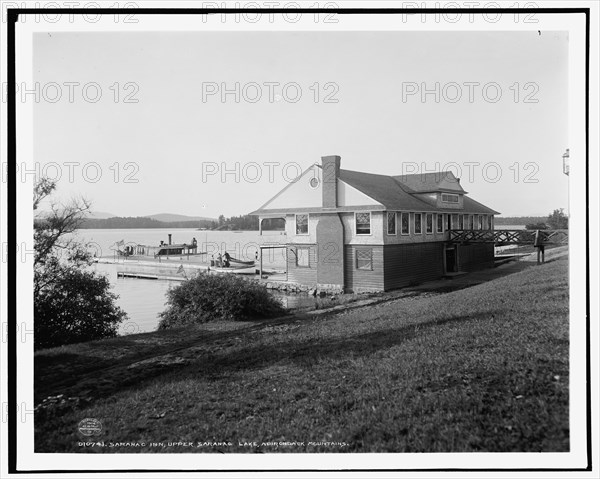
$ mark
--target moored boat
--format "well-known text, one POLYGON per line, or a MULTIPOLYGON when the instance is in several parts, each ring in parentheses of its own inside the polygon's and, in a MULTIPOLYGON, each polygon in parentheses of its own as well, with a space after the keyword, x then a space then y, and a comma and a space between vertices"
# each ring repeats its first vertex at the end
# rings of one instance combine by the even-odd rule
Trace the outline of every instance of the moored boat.
POLYGON ((248 266, 241 266, 219 267, 210 267, 210 272, 222 273, 237 274, 252 275, 256 274, 256 266, 252 261, 252 265, 248 266))

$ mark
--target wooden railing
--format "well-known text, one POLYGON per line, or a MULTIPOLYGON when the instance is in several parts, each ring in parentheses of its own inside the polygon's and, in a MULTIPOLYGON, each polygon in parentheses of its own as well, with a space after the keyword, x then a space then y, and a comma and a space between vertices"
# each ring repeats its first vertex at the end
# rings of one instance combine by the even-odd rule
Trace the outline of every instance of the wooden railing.
POLYGON ((449 240, 456 243, 492 243, 497 246, 510 245, 530 245, 537 246, 554 245, 558 244, 563 245, 568 244, 568 230, 449 230, 449 240))

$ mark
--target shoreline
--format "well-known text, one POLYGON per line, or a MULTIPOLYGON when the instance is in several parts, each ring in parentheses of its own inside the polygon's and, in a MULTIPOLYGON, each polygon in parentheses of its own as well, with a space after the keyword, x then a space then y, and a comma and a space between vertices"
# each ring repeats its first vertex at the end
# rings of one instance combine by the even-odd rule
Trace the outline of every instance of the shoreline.
MULTIPOLYGON (((442 452, 448 450, 510 451, 522 447, 520 431, 539 431, 526 446, 535 450, 563 450, 568 444, 568 310, 563 307, 568 290, 568 260, 559 252, 540 267, 533 261, 515 262, 472 274, 470 279, 443 280, 350 303, 266 320, 213 322, 195 326, 131 335, 37 351, 35 357, 36 450, 40 452, 87 452, 77 448, 76 426, 81 417, 98 418, 110 433, 105 440, 147 443, 161 436, 170 440, 169 430, 201 416, 204 422, 203 433, 188 429, 178 438, 196 441, 220 432, 219 436, 234 441, 241 435, 251 438, 275 432, 284 439, 332 431, 356 453, 382 450, 442 452), (408 432, 401 434, 379 434, 396 423, 388 420, 391 414, 405 419, 401 424, 408 432), (429 432, 446 427, 460 435, 447 438, 429 432), (540 423, 539 406, 552 412, 540 423), (337 411, 341 401, 343 414, 329 414, 329 403, 337 411), (366 442, 358 440, 363 433, 373 434, 366 442), (421 418, 418 411, 431 411, 421 418), (474 436, 459 431, 476 431, 474 436), (123 413, 115 417, 115 408, 123 413), (543 293, 544 301, 535 300, 543 293)), ((108 450, 100 447, 93 452, 129 452, 125 446, 108 450)), ((147 446, 142 452, 173 452, 168 449, 147 446)), ((209 448, 198 452, 216 452, 209 448)))

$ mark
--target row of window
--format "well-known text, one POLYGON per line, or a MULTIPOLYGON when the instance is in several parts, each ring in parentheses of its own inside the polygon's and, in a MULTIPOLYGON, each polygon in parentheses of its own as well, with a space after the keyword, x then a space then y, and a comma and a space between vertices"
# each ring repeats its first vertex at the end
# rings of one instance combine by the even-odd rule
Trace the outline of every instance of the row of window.
MULTIPOLYGON (((436 233, 442 233, 448 229, 492 230, 492 215, 425 213, 414 213, 411 220, 411 214, 407 212, 387 212, 387 235, 397 235, 397 217, 400 216, 400 231, 401 235, 418 234, 433 234, 435 226, 436 233)), ((355 235, 371 235, 371 212, 355 212, 355 235)), ((309 235, 309 214, 295 214, 295 225, 296 235, 309 235)))
POLYGON ((491 230, 493 227, 491 215, 456 214, 442 213, 413 213, 411 223, 411 214, 407 212, 395 213, 397 212, 387 212, 387 235, 397 235, 397 216, 400 215, 400 233, 408 236, 411 232, 415 234, 422 234, 424 229, 426 234, 432 234, 434 231, 434 223, 436 232, 439 233, 452 229, 491 230))

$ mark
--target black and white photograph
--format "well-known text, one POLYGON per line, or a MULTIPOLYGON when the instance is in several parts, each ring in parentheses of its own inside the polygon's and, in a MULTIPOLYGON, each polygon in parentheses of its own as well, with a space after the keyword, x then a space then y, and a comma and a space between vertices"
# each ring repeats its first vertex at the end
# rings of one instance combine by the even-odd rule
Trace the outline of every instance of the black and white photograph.
POLYGON ((588 2, 311 2, 118 2, 3 2, 2 179, 2 456, 2 477, 127 477, 375 477, 396 472, 397 477, 443 477, 458 473, 478 477, 598 477, 598 6, 588 2))

